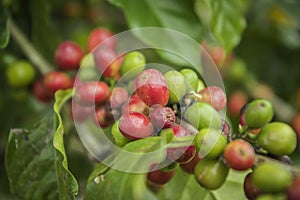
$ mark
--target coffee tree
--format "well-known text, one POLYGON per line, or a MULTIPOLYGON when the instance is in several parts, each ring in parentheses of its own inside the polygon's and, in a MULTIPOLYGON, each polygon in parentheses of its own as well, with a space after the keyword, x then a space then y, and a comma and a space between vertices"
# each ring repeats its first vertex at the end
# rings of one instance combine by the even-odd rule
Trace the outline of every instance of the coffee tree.
POLYGON ((2 157, 0 197, 4 199, 217 199, 300 199, 300 167, 298 140, 300 134, 297 110, 300 105, 298 87, 299 79, 297 75, 299 60, 298 54, 300 44, 298 2, 266 1, 214 1, 210 0, 178 1, 117 0, 101 1, 56 1, 34 0, 26 1, 2 0, 0 10, 2 31, 0 36, 1 76, 1 149, 2 157))

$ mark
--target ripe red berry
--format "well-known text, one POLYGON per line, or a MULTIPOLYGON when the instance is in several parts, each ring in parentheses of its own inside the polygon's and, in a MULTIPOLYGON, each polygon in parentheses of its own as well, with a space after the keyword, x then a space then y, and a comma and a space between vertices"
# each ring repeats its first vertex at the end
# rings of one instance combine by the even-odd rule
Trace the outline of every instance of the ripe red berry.
MULTIPOLYGON (((193 146, 183 146, 185 147, 172 148, 168 148, 167 151, 167 156, 169 160, 178 162, 179 163, 185 163, 189 162, 193 158, 196 153, 195 147, 193 146)), ((179 125, 174 125, 172 128, 173 132, 175 137, 181 137, 190 135, 190 134, 186 129, 179 125)))
POLYGON ((167 84, 163 75, 161 72, 155 69, 147 69, 140 73, 134 81, 134 88, 135 88, 138 95, 142 100, 144 102, 149 106, 155 105, 156 104, 161 104, 159 105, 164 106, 168 103, 169 95, 167 84))
POLYGON ((121 117, 119 121, 119 129, 122 134, 129 139, 134 140, 148 137, 152 135, 153 133, 153 126, 149 118, 145 115, 141 113, 135 112, 125 112, 121 117))
POLYGON ((194 171, 195 167, 197 164, 201 159, 199 154, 197 152, 192 159, 192 160, 186 163, 184 163, 180 164, 181 169, 190 174, 194 174, 194 171))
POLYGON ((246 170, 250 168, 254 165, 255 159, 255 153, 254 149, 251 144, 242 139, 238 139, 229 143, 225 148, 224 153, 224 157, 228 166, 233 169, 241 171, 246 170))
POLYGON ((34 83, 33 87, 33 91, 32 91, 34 96, 41 102, 42 102, 46 103, 51 101, 52 98, 51 97, 47 91, 47 90, 44 84, 42 79, 37 79, 34 83))
POLYGON ((133 111, 142 113, 147 114, 149 110, 149 107, 141 100, 139 96, 135 93, 129 98, 128 102, 124 104, 122 109, 122 113, 127 113, 125 112, 133 111))
POLYGON ((108 47, 108 48, 113 49, 116 47, 116 42, 114 38, 110 38, 114 35, 111 32, 104 28, 95 28, 90 34, 88 38, 87 47, 88 51, 90 52, 96 47, 103 42, 105 42, 102 44, 108 47), (107 40, 108 39, 110 40, 107 40))
POLYGON ((57 71, 53 71, 44 75, 43 79, 43 83, 45 87, 49 94, 49 95, 53 96, 56 91, 61 89, 62 90, 67 89, 72 87, 72 82, 70 78, 66 73, 57 71))
POLYGON ((226 105, 226 95, 223 90, 219 87, 215 86, 208 86, 199 92, 200 95, 202 96, 200 100, 199 98, 199 101, 205 102, 212 105, 217 111, 219 111, 223 109, 226 105))
POLYGON ((159 185, 163 185, 169 182, 175 174, 176 172, 176 170, 166 171, 168 172, 164 171, 163 171, 159 169, 155 170, 150 172, 148 172, 147 176, 147 180, 151 182, 152 183, 159 185))
POLYGON ((113 124, 113 117, 111 113, 106 106, 107 105, 99 105, 101 106, 97 106, 96 109, 93 120, 94 120, 95 125, 99 126, 100 127, 105 128, 113 124))
POLYGON ((55 62, 60 69, 67 70, 78 69, 80 66, 80 62, 82 58, 84 55, 84 53, 81 47, 77 44, 71 41, 65 41, 61 43, 60 43, 56 49, 55 52, 55 62))
POLYGON ((247 174, 244 180, 244 184, 243 185, 245 196, 250 200, 254 200, 262 193, 254 184, 252 180, 252 172, 247 174))
POLYGON ((228 104, 228 111, 230 115, 235 117, 239 115, 240 113, 241 108, 247 103, 247 96, 245 92, 241 91, 236 91, 232 93, 231 93, 229 97, 228 104))
POLYGON ((75 97, 74 98, 79 102, 86 105, 97 104, 102 104, 109 98, 110 94, 109 87, 105 82, 101 81, 89 81, 91 82, 86 82, 78 86, 76 89, 75 97))
POLYGON ((112 91, 110 98, 109 97, 110 105, 111 109, 121 109, 122 107, 128 99, 128 93, 125 88, 119 87, 115 87, 112 91))
POLYGON ((91 117, 94 111, 94 107, 92 106, 85 106, 74 101, 70 104, 70 112, 71 118, 72 118, 74 122, 78 122, 80 123, 85 121, 90 117, 91 117))
POLYGON ((298 177, 296 177, 293 182, 288 188, 287 190, 287 194, 288 200, 299 200, 300 198, 300 176, 298 177))
POLYGON ((151 121, 155 127, 159 130, 160 130, 164 128, 170 128, 175 122, 175 114, 173 110, 169 107, 167 107, 157 106, 157 107, 153 109, 150 113, 149 118, 150 116, 151 121))
POLYGON ((118 73, 120 68, 120 63, 117 59, 117 57, 115 53, 112 49, 106 48, 97 48, 94 52, 94 60, 97 68, 103 77, 111 78, 115 77, 118 73))

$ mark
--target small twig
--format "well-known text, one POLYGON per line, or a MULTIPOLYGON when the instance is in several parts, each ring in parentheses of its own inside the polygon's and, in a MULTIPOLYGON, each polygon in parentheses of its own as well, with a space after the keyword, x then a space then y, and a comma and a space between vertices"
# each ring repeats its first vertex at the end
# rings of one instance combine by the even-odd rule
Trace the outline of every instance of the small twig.
POLYGON ((34 47, 28 40, 24 35, 24 34, 13 21, 12 19, 9 19, 7 23, 8 27, 9 30, 12 36, 18 44, 24 53, 28 58, 35 66, 40 72, 41 74, 45 74, 55 68, 47 62, 37 51, 34 47))

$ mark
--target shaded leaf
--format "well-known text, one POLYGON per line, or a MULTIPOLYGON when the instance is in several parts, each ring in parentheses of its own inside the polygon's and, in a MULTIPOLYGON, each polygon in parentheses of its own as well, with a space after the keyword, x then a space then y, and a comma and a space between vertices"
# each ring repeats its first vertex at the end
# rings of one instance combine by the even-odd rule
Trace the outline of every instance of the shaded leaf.
POLYGON ((1 29, 0 36, 0 48, 3 49, 6 47, 9 41, 10 36, 7 24, 7 21, 9 17, 8 11, 1 7, 0 8, 0 31, 1 29))
POLYGON ((52 144, 52 130, 53 124, 49 120, 45 119, 37 124, 35 128, 31 130, 19 129, 12 129, 10 133, 5 156, 5 164, 10 183, 10 189, 13 194, 22 199, 58 199, 57 183, 54 162, 54 150, 52 144))
MULTIPOLYGON (((188 63, 185 59, 190 57, 188 55, 199 52, 199 47, 195 48, 191 43, 182 41, 180 36, 178 37, 179 34, 184 34, 184 36, 189 37, 197 42, 201 39, 201 24, 194 11, 193 2, 181 0, 175 3, 171 0, 158 1, 146 0, 110 0, 111 3, 120 7, 124 10, 130 29, 149 27, 170 29, 179 33, 177 34, 169 33, 165 30, 158 31, 154 33, 141 32, 137 31, 134 32, 135 36, 137 37, 142 41, 153 46, 154 48, 165 47, 161 49, 167 51, 157 51, 163 58, 172 63, 179 65, 188 65, 188 63), (172 52, 168 51, 170 48, 172 52)), ((197 55, 199 60, 199 53, 197 55)))
MULTIPOLYGON (((231 51, 235 47, 239 44, 243 32, 246 27, 246 21, 243 15, 243 13, 246 1, 242 0, 233 1, 227 0, 217 1, 219 0, 199 0, 195 2, 197 6, 197 2, 202 5, 204 2, 207 6, 201 7, 209 10, 210 11, 204 10, 209 13, 209 16, 201 20, 208 20, 214 35, 218 40, 224 47, 227 53, 231 51)), ((202 10, 199 10, 197 12, 201 14, 202 10)), ((200 8, 196 6, 196 9, 202 9, 200 8)))

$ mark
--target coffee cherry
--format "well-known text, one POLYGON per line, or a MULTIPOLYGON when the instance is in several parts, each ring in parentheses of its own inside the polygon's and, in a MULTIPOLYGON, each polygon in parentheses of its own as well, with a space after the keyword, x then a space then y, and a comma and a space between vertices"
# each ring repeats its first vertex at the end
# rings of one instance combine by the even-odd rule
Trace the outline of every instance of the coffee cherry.
POLYGON ((103 128, 109 127, 113 122, 113 117, 111 113, 108 109, 105 104, 103 105, 97 106, 95 111, 93 120, 95 125, 100 127, 103 128))
POLYGON ((222 132, 225 136, 229 136, 230 134, 230 127, 226 120, 222 120, 222 126, 221 130, 222 132))
POLYGON ((176 170, 172 170, 167 172, 168 171, 163 171, 159 169, 156 170, 148 172, 147 176, 147 180, 151 182, 152 183, 159 185, 163 185, 169 182, 175 174, 176 172, 176 170))
POLYGON ((97 68, 103 77, 110 78, 112 78, 118 74, 120 67, 117 57, 115 53, 112 49, 106 48, 98 48, 93 51, 94 59, 97 68))
POLYGON ((140 73, 134 81, 134 87, 136 90, 137 95, 141 98, 143 102, 149 106, 150 106, 157 104, 161 104, 159 105, 164 106, 168 103, 169 95, 167 84, 165 79, 162 73, 159 71, 155 69, 147 69, 140 73))
POLYGON ((205 102, 211 105, 218 111, 222 110, 226 105, 226 95, 222 89, 216 86, 208 86, 199 92, 199 93, 201 96, 201 98, 197 100, 200 101, 205 102))
POLYGON ((211 105, 204 102, 197 102, 188 107, 184 115, 185 119, 189 122, 196 128, 199 130, 203 128, 209 128, 207 127, 218 129, 222 127, 222 120, 219 114, 211 105))
POLYGON ((184 69, 180 70, 180 72, 184 77, 185 78, 187 91, 193 91, 197 92, 198 84, 198 79, 199 81, 197 73, 194 70, 187 68, 184 69))
POLYGON ((53 96, 56 91, 59 90, 64 90, 72 87, 72 83, 70 78, 66 73, 58 71, 53 71, 44 75, 43 79, 43 83, 49 94, 49 95, 53 96))
POLYGON ((119 120, 119 128, 121 133, 126 137, 131 140, 135 140, 148 137, 152 135, 153 133, 153 126, 149 118, 145 115, 141 113, 131 111, 131 112, 124 113, 119 120))
POLYGON ((247 102, 247 96, 245 92, 237 90, 230 94, 228 100, 228 112, 231 116, 236 117, 240 114, 240 111, 244 104, 245 105, 247 102))
POLYGON ((47 89, 44 84, 43 79, 38 79, 34 82, 32 91, 34 96, 41 102, 47 103, 51 101, 52 97, 49 94, 47 90, 47 89))
POLYGON ((191 161, 190 161, 186 163, 181 163, 180 166, 182 170, 189 174, 194 174, 194 170, 197 164, 201 159, 199 154, 197 153, 195 153, 195 154, 191 161))
POLYGON ((223 184, 225 181, 229 171, 229 168, 224 164, 221 161, 213 159, 203 159, 198 162, 198 163, 195 168, 194 172, 194 176, 195 176, 197 182, 203 187, 210 190, 214 190, 220 188, 223 184))
POLYGON ((135 79, 138 74, 142 72, 145 68, 146 60, 143 54, 137 51, 133 51, 125 55, 120 69, 120 75, 122 76, 122 80, 127 81, 129 81, 135 79))
POLYGON ((266 126, 262 128, 258 136, 257 141, 260 146, 266 150, 271 154, 276 155, 288 155, 292 153, 295 149, 297 144, 297 139, 296 134, 292 128, 287 124, 280 122, 273 122, 266 125, 266 126))
POLYGON ((9 85, 16 88, 25 87, 32 83, 34 80, 36 73, 35 69, 34 68, 31 63, 27 62, 28 61, 18 60, 20 61, 15 61, 8 65, 7 69, 6 70, 6 77, 9 85))
POLYGON ((83 58, 84 54, 83 50, 82 49, 79 45, 74 42, 70 41, 64 41, 58 45, 55 51, 55 62, 58 67, 63 70, 69 70, 78 69, 80 66, 81 59, 83 58))
POLYGON ((253 182, 257 188, 258 187, 261 191, 266 192, 281 192, 285 191, 292 182, 293 178, 293 176, 291 172, 286 168, 275 163, 266 162, 261 164, 260 164, 254 169, 252 179, 253 177, 253 182))
POLYGON ((121 133, 119 129, 118 121, 116 121, 113 125, 111 129, 111 133, 113 137, 114 142, 117 146, 122 147, 129 142, 131 141, 121 133))
POLYGON ((109 87, 105 82, 101 81, 89 81, 91 82, 86 82, 80 85, 76 88, 75 97, 74 95, 75 100, 82 104, 86 105, 101 104, 105 103, 108 98, 109 98, 110 94, 109 87))
MULTIPOLYGON (((179 163, 186 163, 190 161, 194 156, 196 154, 195 147, 193 146, 183 146, 185 147, 169 148, 167 150, 167 156, 169 160, 178 162, 179 163)), ((179 125, 174 125, 172 128, 173 132, 175 137, 181 137, 190 135, 190 134, 186 129, 179 125)))
POLYGON ((253 101, 248 104, 246 109, 245 110, 245 121, 247 126, 252 129, 259 128, 261 128, 272 120, 274 114, 274 110, 272 105, 269 101, 262 99, 258 99, 253 101))
POLYGON ((223 152, 225 147, 226 147, 227 141, 226 137, 223 135, 221 131, 215 129, 209 128, 204 128, 206 129, 201 129, 196 136, 194 141, 195 145, 195 146, 201 157, 210 158, 216 158, 220 156, 223 152))
POLYGON ((153 125, 159 130, 160 130, 164 128, 170 128, 175 122, 175 114, 173 110, 170 107, 166 107, 158 106, 151 111, 149 116, 153 125))
POLYGON ((169 95, 169 102, 172 103, 177 103, 181 100, 184 95, 186 91, 186 86, 185 79, 183 75, 177 71, 173 70, 171 70, 164 74, 165 79, 168 87, 169 95))
POLYGON ((124 88, 120 87, 117 87, 113 88, 111 95, 109 99, 111 109, 121 109, 124 104, 125 104, 128 99, 128 93, 124 88))
POLYGON ((254 165, 255 159, 255 153, 254 149, 251 144, 242 139, 238 139, 229 143, 226 147, 224 151, 224 157, 228 166, 231 168, 239 171, 246 170, 250 168, 254 165))
POLYGON ((73 121, 78 122, 80 123, 85 121, 92 116, 92 115, 94 111, 94 107, 92 106, 84 106, 74 101, 70 104, 70 114, 73 121))
POLYGON ((300 177, 296 177, 293 182, 288 188, 286 194, 287 192, 287 196, 288 200, 299 200, 300 198, 300 177))
POLYGON ((197 90, 194 92, 198 92, 197 93, 204 89, 206 87, 203 81, 199 79, 198 80, 197 90))
POLYGON ((104 28, 95 28, 90 34, 88 38, 87 47, 88 51, 90 52, 100 44, 104 45, 111 49, 115 49, 116 45, 116 42, 114 38, 112 38, 113 34, 111 32, 104 28), (110 40, 107 40, 108 39, 110 40))
POLYGON ((254 184, 252 178, 252 172, 247 174, 244 180, 244 184, 243 185, 245 196, 250 200, 255 200, 261 193, 261 192, 254 184))
POLYGON ((128 102, 123 105, 122 109, 122 113, 129 112, 129 111, 133 111, 142 113, 147 114, 149 110, 149 106, 148 106, 141 100, 139 96, 136 93, 129 97, 129 98, 128 102))

